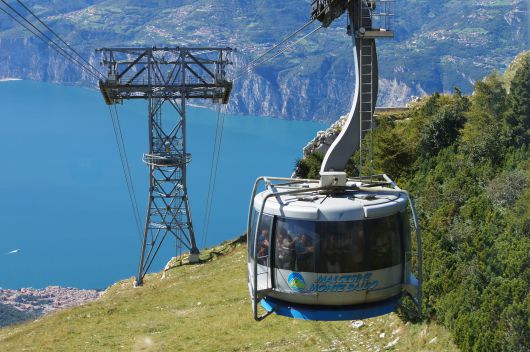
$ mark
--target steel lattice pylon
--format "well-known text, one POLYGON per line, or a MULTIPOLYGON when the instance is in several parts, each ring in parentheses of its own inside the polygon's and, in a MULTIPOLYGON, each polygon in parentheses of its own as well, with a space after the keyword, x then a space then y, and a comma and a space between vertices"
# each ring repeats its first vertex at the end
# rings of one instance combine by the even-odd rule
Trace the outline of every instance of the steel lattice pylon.
POLYGON ((191 156, 186 150, 186 99, 210 99, 214 102, 227 104, 232 87, 232 82, 227 81, 225 68, 230 63, 227 58, 231 48, 178 48, 108 48, 98 49, 102 56, 102 64, 108 68, 108 80, 99 82, 100 88, 106 103, 110 105, 131 99, 148 99, 149 151, 143 157, 143 161, 149 166, 150 176, 149 199, 138 272, 134 285, 141 285, 145 276, 164 241, 168 235, 176 238, 178 246, 182 246, 190 251, 190 262, 198 261, 199 251, 196 244, 186 186, 186 166, 191 160, 191 156), (163 114, 163 106, 168 106, 174 114, 163 114))

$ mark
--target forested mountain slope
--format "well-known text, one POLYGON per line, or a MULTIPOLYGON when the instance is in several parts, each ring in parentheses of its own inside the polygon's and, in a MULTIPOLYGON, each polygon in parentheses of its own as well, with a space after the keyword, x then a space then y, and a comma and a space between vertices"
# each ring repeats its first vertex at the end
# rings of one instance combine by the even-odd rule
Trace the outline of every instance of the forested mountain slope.
MULTIPOLYGON (((96 64, 98 60, 92 49, 103 46, 202 45, 226 45, 239 49, 234 58, 234 69, 239 68, 306 22, 309 18, 310 1, 183 0, 24 0, 36 13, 96 64)), ((463 1, 409 0, 396 2, 395 40, 379 40, 381 73, 379 106, 402 106, 413 96, 451 91, 456 85, 465 93, 470 93, 474 81, 481 79, 495 68, 504 69, 514 55, 529 46, 528 2, 524 0, 469 0, 463 1)), ((342 17, 331 28, 320 30, 289 52, 236 81, 230 110, 237 113, 267 115, 293 119, 310 119, 331 120, 348 110, 353 86, 351 40, 344 34, 346 18, 342 17)), ((25 32, 4 13, 0 11, 0 77, 16 77, 95 86, 37 39, 25 32)))

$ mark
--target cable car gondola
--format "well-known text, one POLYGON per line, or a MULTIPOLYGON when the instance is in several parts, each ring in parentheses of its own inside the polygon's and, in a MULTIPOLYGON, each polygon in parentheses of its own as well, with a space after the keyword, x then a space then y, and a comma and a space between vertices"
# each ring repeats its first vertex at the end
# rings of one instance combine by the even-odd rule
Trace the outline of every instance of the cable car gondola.
MULTIPOLYGON (((353 178, 347 178, 344 168, 349 158, 359 147, 368 121, 370 130, 374 128, 372 118, 377 96, 377 62, 374 37, 382 37, 375 32, 383 30, 372 28, 372 17, 375 1, 358 0, 344 1, 318 1, 319 6, 313 6, 313 10, 338 5, 338 10, 330 10, 326 13, 334 18, 325 18, 319 13, 311 15, 327 25, 347 9, 350 21, 350 31, 354 37, 354 55, 357 79, 352 108, 343 129, 326 154, 320 172, 320 180, 267 177, 258 178, 253 188, 248 217, 248 255, 249 287, 254 317, 258 321, 271 313, 300 319, 325 321, 362 319, 386 314, 396 310, 404 295, 409 294, 421 312, 421 238, 414 204, 408 192, 402 190, 385 174, 353 178), (411 249, 411 228, 409 214, 411 214, 418 248, 417 254, 418 279, 413 274, 413 253, 411 249), (258 311, 259 303, 267 312, 261 316, 258 311)), ((385 37, 390 32, 385 28, 385 37)))
MULTIPOLYGON (((419 248, 421 243, 416 215, 412 201, 407 192, 399 189, 386 175, 376 175, 369 184, 359 179, 349 179, 344 187, 322 187, 317 180, 307 180, 261 177, 256 181, 249 213, 248 246, 249 285, 253 306, 254 316, 258 321, 257 307, 258 301, 269 312, 295 318, 314 320, 344 320, 361 319, 386 314, 396 309, 404 292, 409 293, 417 304, 421 302, 420 282, 411 274, 411 236, 407 204, 412 210, 419 248), (255 194, 261 183, 267 188, 263 193, 255 194)), ((417 261, 421 269, 421 255, 417 261)))

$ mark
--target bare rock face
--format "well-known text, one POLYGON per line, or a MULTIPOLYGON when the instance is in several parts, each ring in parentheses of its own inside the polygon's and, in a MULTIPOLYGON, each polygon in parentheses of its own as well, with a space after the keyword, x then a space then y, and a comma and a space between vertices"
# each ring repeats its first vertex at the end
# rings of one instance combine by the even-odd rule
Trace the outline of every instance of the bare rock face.
MULTIPOLYGON (((347 115, 343 115, 328 128, 326 130, 317 132, 316 136, 311 140, 307 144, 303 149, 303 154, 302 159, 306 158, 310 155, 314 153, 319 153, 325 155, 328 150, 337 137, 340 133, 347 119, 347 115)), ((295 178, 300 177, 300 172, 297 166, 294 171, 291 177, 295 178)))
POLYGON ((95 300, 100 296, 100 292, 96 290, 85 290, 73 288, 67 288, 56 286, 50 286, 43 289, 24 288, 17 290, 0 288, 0 327, 36 318, 43 315, 59 309, 80 305, 95 300))
POLYGON ((305 158, 311 154, 317 152, 322 154, 326 153, 331 145, 339 134, 346 121, 347 117, 346 115, 342 116, 327 129, 323 131, 319 131, 315 137, 315 138, 308 142, 308 143, 303 149, 303 157, 305 158))
POLYGON ((381 78, 379 82, 380 93, 379 94, 378 106, 383 107, 405 106, 411 101, 413 96, 424 96, 428 94, 419 83, 415 87, 411 87, 404 82, 393 79, 392 80, 381 78))

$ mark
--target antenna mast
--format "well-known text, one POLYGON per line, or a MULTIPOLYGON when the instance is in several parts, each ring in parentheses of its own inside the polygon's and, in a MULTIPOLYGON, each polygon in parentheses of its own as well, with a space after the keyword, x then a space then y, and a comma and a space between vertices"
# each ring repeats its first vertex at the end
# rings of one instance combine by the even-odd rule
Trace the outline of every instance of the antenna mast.
POLYGON ((191 216, 186 184, 187 175, 186 166, 191 160, 191 156, 186 149, 186 100, 191 99, 211 100, 215 103, 228 104, 232 83, 226 79, 226 66, 231 63, 227 58, 232 48, 198 48, 172 47, 154 48, 104 48, 96 50, 101 53, 102 63, 108 70, 107 79, 99 81, 99 86, 105 102, 109 105, 121 103, 125 100, 139 99, 148 100, 149 151, 143 155, 143 161, 148 165, 150 172, 150 182, 147 215, 144 231, 139 266, 134 285, 143 285, 143 279, 167 236, 175 236, 177 243, 177 247, 182 246, 190 251, 189 262, 198 262, 199 251, 196 242, 191 216), (163 106, 168 106, 176 115, 167 116, 163 111, 163 106))

